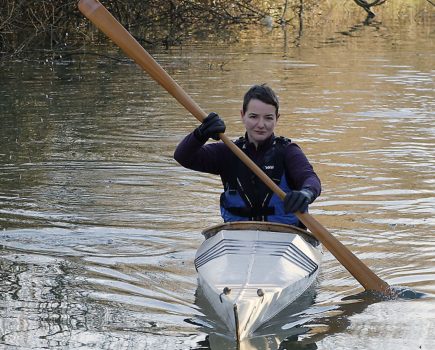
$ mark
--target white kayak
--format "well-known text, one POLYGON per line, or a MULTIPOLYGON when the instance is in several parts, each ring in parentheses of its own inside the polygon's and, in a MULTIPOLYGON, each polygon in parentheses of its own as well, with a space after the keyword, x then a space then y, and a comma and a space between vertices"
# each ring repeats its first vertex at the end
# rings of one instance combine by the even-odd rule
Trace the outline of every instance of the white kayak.
POLYGON ((238 342, 251 336, 253 332, 295 300, 314 283, 318 272, 323 253, 319 242, 306 231, 293 226, 264 222, 251 222, 227 223, 209 228, 203 232, 205 240, 199 248, 195 257, 195 265, 199 278, 199 283, 207 300, 238 342))

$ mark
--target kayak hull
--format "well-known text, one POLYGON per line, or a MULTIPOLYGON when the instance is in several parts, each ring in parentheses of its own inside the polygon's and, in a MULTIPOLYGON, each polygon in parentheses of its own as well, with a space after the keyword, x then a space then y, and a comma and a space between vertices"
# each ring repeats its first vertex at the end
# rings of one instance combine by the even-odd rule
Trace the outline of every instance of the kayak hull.
POLYGON ((205 240, 198 249, 195 258, 195 266, 198 272, 198 280, 204 295, 226 327, 236 340, 240 341, 251 336, 253 332, 295 300, 308 288, 313 284, 318 273, 322 255, 321 245, 305 231, 293 226, 272 223, 252 222, 235 222, 216 226, 204 231, 205 240))

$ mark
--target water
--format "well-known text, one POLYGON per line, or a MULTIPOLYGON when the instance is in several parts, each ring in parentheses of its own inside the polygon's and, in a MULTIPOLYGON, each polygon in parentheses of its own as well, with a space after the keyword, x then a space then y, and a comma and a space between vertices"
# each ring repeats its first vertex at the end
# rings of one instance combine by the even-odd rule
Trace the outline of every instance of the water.
MULTIPOLYGON (((177 165, 171 157, 177 143, 199 123, 129 60, 111 60, 101 56, 74 56, 55 62, 22 61, 3 64, 0 74, 0 171, 0 349, 236 349, 236 345, 222 334, 224 330, 200 299, 193 262, 194 253, 202 240, 201 229, 220 222, 218 211, 219 178, 192 172, 177 165)), ((434 349, 435 319, 435 117, 433 27, 393 28, 381 26, 361 27, 350 36, 337 33, 307 39, 298 47, 286 41, 282 31, 264 31, 254 39, 231 43, 200 42, 178 49, 152 52, 155 57, 205 111, 216 111, 225 119, 231 139, 240 135, 243 129, 239 115, 243 92, 254 83, 268 82, 279 94, 282 114, 276 133, 290 137, 302 146, 323 182, 323 195, 312 205, 311 213, 384 280, 409 292, 391 301, 365 294, 353 277, 327 251, 317 284, 301 298, 298 309, 289 309, 257 332, 256 337, 240 345, 242 349, 429 349, 434 349)))

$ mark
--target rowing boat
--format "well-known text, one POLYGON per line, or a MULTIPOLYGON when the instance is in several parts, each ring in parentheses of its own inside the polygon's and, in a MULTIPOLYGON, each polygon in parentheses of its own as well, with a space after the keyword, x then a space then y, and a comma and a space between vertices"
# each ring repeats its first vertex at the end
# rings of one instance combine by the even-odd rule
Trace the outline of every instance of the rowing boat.
POLYGON ((198 249, 195 258, 195 266, 198 273, 199 284, 206 298, 228 330, 238 342, 251 337, 254 331, 281 311, 296 299, 315 282, 323 254, 320 243, 306 231, 293 226, 264 222, 231 222, 207 228, 203 233, 205 240, 198 249))

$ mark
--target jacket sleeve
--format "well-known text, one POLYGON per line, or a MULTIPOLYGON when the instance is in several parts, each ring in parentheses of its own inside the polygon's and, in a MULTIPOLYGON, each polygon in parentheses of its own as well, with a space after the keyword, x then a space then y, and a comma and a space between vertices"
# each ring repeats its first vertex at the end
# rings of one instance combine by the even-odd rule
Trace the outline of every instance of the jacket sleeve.
POLYGON ((222 172, 225 156, 227 148, 223 142, 216 142, 205 144, 198 140, 192 132, 185 137, 178 145, 174 153, 174 159, 182 166, 192 170, 214 174, 218 175, 222 172))
POLYGON ((297 190, 304 188, 309 189, 314 195, 314 199, 320 195, 321 191, 321 183, 319 178, 315 172, 312 166, 303 152, 298 145, 294 143, 290 143, 287 147, 285 155, 285 161, 286 171, 287 175, 292 187, 297 190))

